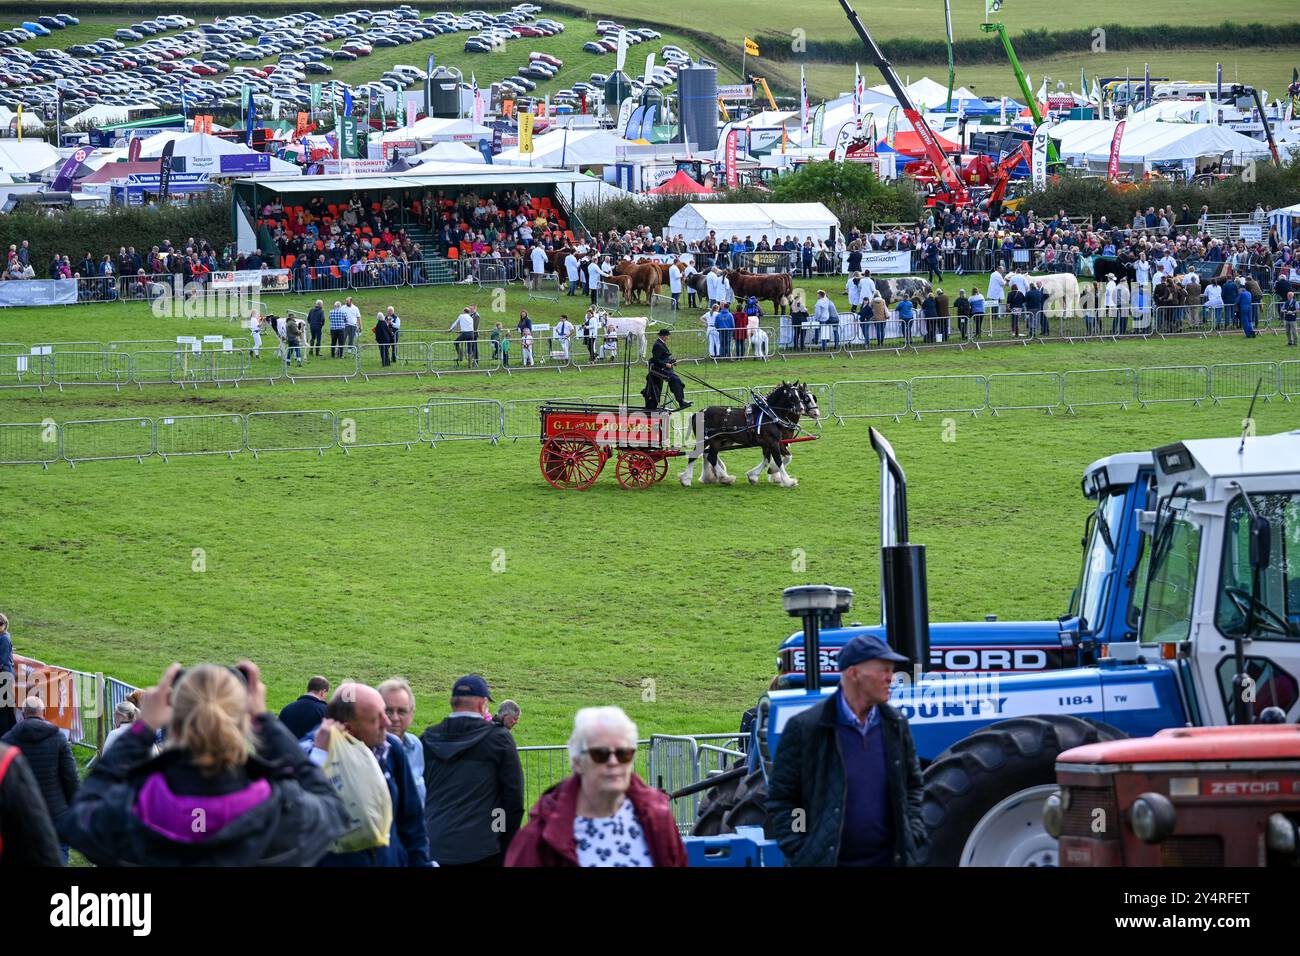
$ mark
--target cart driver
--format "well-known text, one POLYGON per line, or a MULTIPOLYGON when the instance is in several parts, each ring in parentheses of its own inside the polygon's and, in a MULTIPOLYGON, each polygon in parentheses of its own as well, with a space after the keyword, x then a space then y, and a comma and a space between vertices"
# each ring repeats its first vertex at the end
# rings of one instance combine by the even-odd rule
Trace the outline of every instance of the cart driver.
POLYGON ((684 392, 684 385, 674 370, 675 362, 668 344, 670 329, 660 328, 651 353, 645 389, 641 392, 646 401, 646 409, 658 408, 663 381, 667 381, 680 410, 691 408, 691 403, 685 401, 684 392))

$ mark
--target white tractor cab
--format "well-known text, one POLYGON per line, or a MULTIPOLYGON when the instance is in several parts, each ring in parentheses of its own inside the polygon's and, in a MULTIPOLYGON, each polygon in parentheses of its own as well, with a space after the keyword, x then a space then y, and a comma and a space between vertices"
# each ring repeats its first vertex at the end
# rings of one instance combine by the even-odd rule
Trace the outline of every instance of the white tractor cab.
MULTIPOLYGON (((1056 786, 1055 758, 1073 747, 1129 736, 1146 737, 1166 728, 1298 720, 1300 712, 1300 431, 1269 436, 1185 441, 1155 450, 1155 506, 1139 515, 1146 534, 1136 578, 1137 638, 1106 643, 1096 664, 1039 673, 927 672, 929 637, 924 548, 907 542, 906 480, 887 441, 872 429, 872 443, 881 459, 882 593, 888 642, 920 667, 916 679, 897 682, 890 704, 908 719, 924 771, 923 813, 929 836, 921 857, 931 865, 1057 865, 1057 840, 1043 828, 1042 810, 1056 786)), ((766 777, 788 719, 834 691, 806 673, 804 689, 772 690, 759 702, 748 770, 766 777)), ((818 613, 852 599, 825 587, 789 595, 787 611, 803 617, 810 656, 819 653, 818 613)), ((746 789, 755 795, 759 781, 750 778, 746 789)))

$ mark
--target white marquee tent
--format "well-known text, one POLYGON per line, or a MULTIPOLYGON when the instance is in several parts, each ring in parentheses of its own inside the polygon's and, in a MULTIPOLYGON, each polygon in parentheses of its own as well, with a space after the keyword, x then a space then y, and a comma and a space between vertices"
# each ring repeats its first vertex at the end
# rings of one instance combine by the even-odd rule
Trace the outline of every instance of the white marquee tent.
POLYGON ((712 229, 719 238, 754 236, 755 240, 765 234, 771 239, 792 234, 801 240, 809 235, 817 239, 830 239, 833 231, 837 237, 840 233, 840 221, 821 203, 689 203, 673 215, 664 231, 665 236, 681 235, 688 241, 702 240, 712 229))
POLYGON ((412 124, 382 133, 371 133, 368 140, 372 144, 413 141, 424 144, 459 141, 475 144, 482 138, 491 139, 493 134, 491 129, 486 126, 474 123, 472 119, 467 119, 425 117, 412 124))
POLYGON ((612 166, 621 159, 620 151, 625 149, 628 143, 612 133, 600 129, 567 131, 558 129, 533 138, 533 154, 521 153, 517 147, 504 150, 493 159, 496 165, 569 167, 578 166, 612 166))
MULTIPOLYGON (((1266 144, 1221 126, 1210 124, 1151 122, 1137 121, 1126 125, 1121 139, 1119 160, 1122 168, 1139 173, 1150 169, 1154 163, 1181 162, 1189 175, 1194 174, 1199 164, 1219 161, 1226 156, 1235 164, 1269 155, 1266 144)), ((1103 120, 1065 121, 1051 128, 1050 136, 1059 142, 1060 155, 1066 163, 1101 170, 1108 164, 1116 123, 1103 120)))
POLYGON ((427 149, 414 155, 407 157, 407 162, 413 165, 432 162, 439 163, 487 164, 483 154, 477 149, 465 142, 439 142, 427 149))
MULTIPOLYGON (((160 157, 167 142, 175 141, 173 156, 186 157, 186 172, 207 172, 215 177, 221 175, 221 156, 243 156, 260 155, 246 145, 204 133, 189 133, 178 131, 166 131, 144 139, 141 144, 140 157, 146 160, 160 157)), ((269 173, 292 174, 301 173, 301 168, 291 163, 269 156, 269 173)), ((125 149, 117 153, 125 154, 125 149)))
POLYGON ((0 172, 23 178, 50 170, 60 162, 59 154, 53 146, 42 140, 26 139, 21 143, 16 138, 0 140, 0 172))

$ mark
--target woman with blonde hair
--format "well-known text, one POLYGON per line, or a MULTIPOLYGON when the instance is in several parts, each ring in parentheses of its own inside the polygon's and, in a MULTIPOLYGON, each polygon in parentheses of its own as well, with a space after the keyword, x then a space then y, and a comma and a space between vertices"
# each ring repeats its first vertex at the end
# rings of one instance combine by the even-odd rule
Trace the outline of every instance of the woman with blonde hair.
POLYGON ((157 686, 144 693, 137 718, 101 758, 58 823, 60 837, 97 865, 173 866, 293 866, 314 864, 349 826, 347 813, 328 782, 266 706, 266 691, 255 663, 244 661, 236 668, 205 664, 184 671, 178 663, 168 668, 157 686), (166 728, 165 748, 156 758, 149 755, 158 729, 166 728))

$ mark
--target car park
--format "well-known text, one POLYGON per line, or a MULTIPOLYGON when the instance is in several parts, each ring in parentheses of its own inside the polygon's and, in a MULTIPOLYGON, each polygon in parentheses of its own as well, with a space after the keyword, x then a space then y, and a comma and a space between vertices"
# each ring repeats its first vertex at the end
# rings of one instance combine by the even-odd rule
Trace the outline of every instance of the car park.
POLYGON ((582 48, 583 52, 598 55, 603 55, 610 52, 606 47, 599 43, 592 41, 584 44, 582 48))

